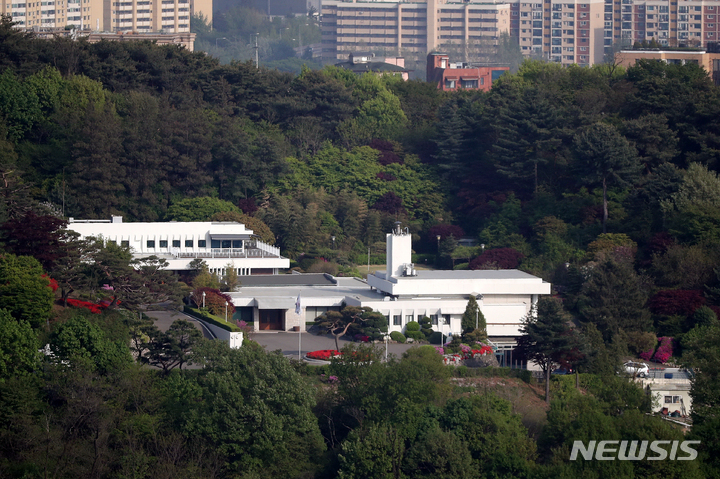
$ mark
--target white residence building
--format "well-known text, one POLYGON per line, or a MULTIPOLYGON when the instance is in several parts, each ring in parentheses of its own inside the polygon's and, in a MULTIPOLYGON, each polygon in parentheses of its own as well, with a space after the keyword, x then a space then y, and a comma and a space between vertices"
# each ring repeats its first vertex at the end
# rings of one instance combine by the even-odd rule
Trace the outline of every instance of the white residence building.
POLYGON ((241 278, 242 288, 230 294, 242 320, 254 322, 255 330, 305 330, 305 324, 329 310, 340 310, 344 305, 368 307, 387 316, 390 331, 403 331, 408 322, 427 316, 431 318, 434 329, 453 334, 461 334, 461 319, 470 297, 475 297, 486 320, 488 337, 495 343, 508 348, 514 347, 523 319, 541 295, 551 293, 551 285, 540 278, 518 270, 434 271, 416 270, 411 262, 411 234, 399 226, 387 236, 387 266, 385 271, 377 271, 368 275, 367 280, 355 278, 337 278, 327 274, 298 274, 261 278, 241 278), (296 313, 298 296, 300 300, 299 314, 296 313))
POLYGON ((105 240, 129 247, 135 258, 141 258, 154 255, 169 261, 168 269, 178 271, 190 269, 190 263, 197 258, 204 260, 208 265, 211 273, 224 274, 227 265, 231 263, 239 275, 267 275, 278 274, 279 270, 289 268, 289 259, 281 256, 279 248, 264 243, 254 236, 252 230, 246 229, 244 224, 233 222, 146 222, 124 223, 121 216, 113 216, 111 220, 77 220, 70 217, 67 228, 80 234, 81 238, 92 237, 101 237, 105 240))

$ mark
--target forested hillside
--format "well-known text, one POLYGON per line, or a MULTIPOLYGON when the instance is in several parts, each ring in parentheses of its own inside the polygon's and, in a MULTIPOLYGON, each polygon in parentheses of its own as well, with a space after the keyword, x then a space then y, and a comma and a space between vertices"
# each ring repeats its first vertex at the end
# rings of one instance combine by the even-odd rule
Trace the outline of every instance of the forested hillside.
POLYGON ((390 77, 358 76, 333 68, 290 75, 244 63, 222 64, 211 56, 153 44, 38 40, 16 30, 4 17, 0 31, 0 475, 12 477, 578 477, 717 477, 718 355, 720 288, 720 93, 699 66, 642 62, 626 71, 611 64, 585 69, 526 61, 515 75, 504 75, 489 92, 444 93, 429 84, 390 77), (551 281, 561 302, 549 303, 557 325, 581 343, 561 359, 552 352, 549 364, 567 362, 587 373, 579 393, 569 382, 555 381, 547 421, 523 422, 508 401, 453 386, 435 350, 414 350, 400 360, 380 364, 377 352, 361 351, 333 364, 323 377, 249 344, 238 352, 199 342, 192 349, 203 370, 163 374, 133 365, 138 357, 169 372, 164 351, 170 348, 185 362, 192 328, 180 324, 165 335, 137 316, 146 302, 175 300, 182 288, 154 262, 130 262, 130 253, 110 244, 78 242, 61 231, 64 217, 105 219, 120 214, 128 221, 239 219, 294 260, 300 269, 358 274, 355 265, 382 258, 384 235, 398 219, 410 228, 419 258, 439 268, 519 268, 551 281), (620 360, 635 356, 695 367, 693 437, 703 440, 700 462, 567 463, 573 439, 680 439, 681 433, 646 415, 649 399, 640 389, 616 375, 620 360), (113 301, 93 314, 67 308, 100 298, 105 279, 114 284, 113 301), (43 362, 35 352, 46 342, 54 354, 43 362), (458 246, 460 237, 472 238, 479 246, 458 246))

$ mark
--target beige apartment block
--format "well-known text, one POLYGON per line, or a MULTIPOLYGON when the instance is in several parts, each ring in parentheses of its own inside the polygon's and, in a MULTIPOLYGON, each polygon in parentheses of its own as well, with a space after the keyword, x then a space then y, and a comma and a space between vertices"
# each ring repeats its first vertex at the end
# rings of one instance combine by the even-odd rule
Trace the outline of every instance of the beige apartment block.
POLYGON ((701 46, 720 41, 720 0, 543 0, 469 1, 428 0, 423 2, 407 1, 351 1, 329 0, 322 5, 323 55, 325 59, 344 59, 352 50, 373 51, 383 55, 396 55, 415 59, 434 51, 450 52, 456 61, 467 61, 476 46, 491 45, 505 32, 518 41, 523 54, 536 56, 566 65, 575 64, 586 66, 601 62, 622 47, 638 42, 656 40, 661 46, 701 46))
POLYGON ((510 30, 510 6, 507 2, 465 3, 446 3, 441 0, 430 0, 426 2, 355 2, 329 1, 322 4, 323 59, 346 59, 350 52, 359 50, 376 52, 382 56, 394 55, 424 60, 427 53, 440 48, 458 53, 460 57, 466 57, 471 49, 488 43, 495 44, 500 34, 510 30))
POLYGON ((83 31, 122 33, 128 32, 147 33, 161 32, 166 33, 190 33, 190 12, 204 15, 208 20, 212 22, 212 0, 46 0, 40 1, 2 0, 0 13, 12 16, 18 27, 36 30, 62 28, 70 25, 83 31))

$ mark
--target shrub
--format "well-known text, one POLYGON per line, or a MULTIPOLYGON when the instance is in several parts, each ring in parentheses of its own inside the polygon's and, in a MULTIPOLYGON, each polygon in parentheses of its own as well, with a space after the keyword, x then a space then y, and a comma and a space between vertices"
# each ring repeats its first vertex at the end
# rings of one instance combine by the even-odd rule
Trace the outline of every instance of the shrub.
POLYGON ((664 364, 672 355, 673 350, 672 345, 673 337, 662 337, 658 338, 660 342, 660 345, 655 353, 653 359, 657 362, 664 364))
POLYGON ((406 324, 406 332, 413 332, 418 331, 418 333, 421 329, 421 328, 419 323, 415 321, 411 321, 406 324))
MULTIPOLYGON (((633 353, 640 355, 649 352, 651 356, 657 343, 657 338, 654 333, 646 332, 640 332, 634 331, 628 333, 628 344, 633 353)), ((648 360, 650 358, 642 358, 648 360)))
POLYGON ((411 338, 416 341, 421 341, 426 339, 424 334, 420 331, 406 331, 405 337, 410 338, 411 338))
POLYGON ((428 337, 428 341, 432 344, 441 344, 442 340, 442 337, 440 332, 432 332, 428 337))
POLYGON ((406 337, 401 333, 397 331, 394 331, 390 333, 390 338, 394 341, 398 342, 399 343, 405 343, 406 341, 406 337))
POLYGON ((335 350, 316 350, 318 351, 313 351, 306 354, 307 358, 322 360, 330 360, 332 357, 341 355, 342 353, 335 350))

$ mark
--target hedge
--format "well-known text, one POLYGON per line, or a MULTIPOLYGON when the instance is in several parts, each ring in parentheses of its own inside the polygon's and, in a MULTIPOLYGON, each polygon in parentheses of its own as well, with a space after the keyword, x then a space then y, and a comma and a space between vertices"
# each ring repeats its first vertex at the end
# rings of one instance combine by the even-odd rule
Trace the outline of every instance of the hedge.
POLYGON ((197 318, 214 325, 225 330, 233 332, 242 332, 242 330, 233 323, 227 323, 222 319, 216 316, 212 315, 208 313, 202 312, 198 309, 185 305, 184 308, 184 312, 189 315, 197 318))

